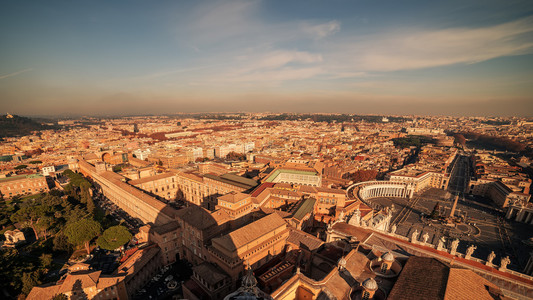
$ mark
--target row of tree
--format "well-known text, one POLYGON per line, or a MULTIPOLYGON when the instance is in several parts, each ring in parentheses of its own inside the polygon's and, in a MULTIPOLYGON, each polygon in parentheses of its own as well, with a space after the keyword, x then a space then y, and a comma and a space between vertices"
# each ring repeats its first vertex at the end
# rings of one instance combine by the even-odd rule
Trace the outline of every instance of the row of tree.
POLYGON ((21 292, 27 295, 33 286, 42 284, 52 264, 53 256, 63 253, 70 255, 76 247, 83 247, 88 255, 90 251, 93 240, 101 249, 114 250, 131 240, 132 234, 123 226, 119 225, 111 218, 106 217, 102 210, 94 206, 91 189, 91 183, 81 175, 70 171, 66 171, 62 174, 70 178, 70 182, 65 188, 64 192, 55 190, 30 198, 7 202, 0 200, 0 216, 4 226, 9 226, 13 223, 18 223, 31 228, 36 238, 36 242, 27 246, 20 252, 15 249, 4 251, 0 257, 0 281, 4 280, 4 286, 13 293, 21 292))

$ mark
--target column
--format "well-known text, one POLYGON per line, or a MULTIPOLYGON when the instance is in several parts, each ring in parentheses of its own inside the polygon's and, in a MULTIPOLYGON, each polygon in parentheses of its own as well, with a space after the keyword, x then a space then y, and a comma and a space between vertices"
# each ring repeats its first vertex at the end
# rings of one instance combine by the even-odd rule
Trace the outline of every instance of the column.
POLYGON ((530 212, 526 211, 526 217, 524 219, 524 223, 529 223, 531 221, 533 214, 530 212))
POLYGON ((509 207, 505 218, 508 219, 510 219, 513 211, 513 207, 509 207))

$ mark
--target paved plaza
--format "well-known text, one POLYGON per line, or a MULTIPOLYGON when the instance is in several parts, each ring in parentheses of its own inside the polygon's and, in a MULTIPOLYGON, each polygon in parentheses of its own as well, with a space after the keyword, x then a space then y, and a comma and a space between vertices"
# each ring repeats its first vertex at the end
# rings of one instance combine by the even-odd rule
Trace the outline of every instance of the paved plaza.
POLYGON ((498 257, 493 261, 498 264, 501 257, 509 255, 511 262, 510 268, 521 271, 529 258, 528 247, 524 245, 522 241, 529 239, 532 233, 533 226, 526 224, 504 219, 504 213, 499 209, 495 208, 489 200, 482 197, 468 196, 464 198, 460 196, 454 216, 464 216, 465 222, 453 227, 447 226, 428 218, 437 203, 439 203, 441 216, 449 216, 455 197, 450 192, 437 189, 429 189, 411 199, 395 198, 377 198, 369 200, 374 205, 389 207, 394 204, 394 212, 392 218, 392 223, 397 225, 396 233, 410 238, 415 229, 419 233, 418 240, 422 241, 422 236, 427 232, 429 236, 428 243, 437 244, 440 237, 444 236, 447 241, 447 247, 454 238, 460 239, 460 243, 457 251, 464 254, 468 246, 472 244, 478 246, 472 256, 485 260, 490 252, 494 251, 498 257))

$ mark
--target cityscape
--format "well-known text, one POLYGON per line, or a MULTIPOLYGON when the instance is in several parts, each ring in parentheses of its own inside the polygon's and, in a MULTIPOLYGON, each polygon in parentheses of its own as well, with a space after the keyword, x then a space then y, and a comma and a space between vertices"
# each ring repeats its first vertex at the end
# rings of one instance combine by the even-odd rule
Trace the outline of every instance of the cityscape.
POLYGON ((529 1, 314 1, 229 0, 225 1, 0 1, 0 219, 0 299, 208 300, 269 299, 275 300, 533 299, 533 59, 533 7, 529 1))

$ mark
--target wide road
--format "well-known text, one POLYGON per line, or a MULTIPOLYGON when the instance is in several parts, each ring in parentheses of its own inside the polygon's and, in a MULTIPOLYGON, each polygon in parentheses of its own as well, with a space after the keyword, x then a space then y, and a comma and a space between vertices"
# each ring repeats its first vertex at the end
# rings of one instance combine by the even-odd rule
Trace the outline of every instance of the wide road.
POLYGON ((448 190, 449 190, 451 194, 457 194, 464 193, 467 187, 470 175, 470 157, 460 154, 459 155, 452 170, 452 174, 450 176, 450 181, 448 186, 448 190))

